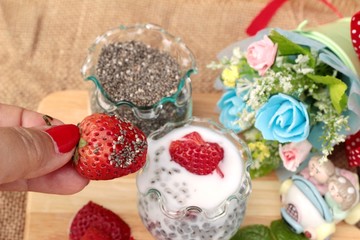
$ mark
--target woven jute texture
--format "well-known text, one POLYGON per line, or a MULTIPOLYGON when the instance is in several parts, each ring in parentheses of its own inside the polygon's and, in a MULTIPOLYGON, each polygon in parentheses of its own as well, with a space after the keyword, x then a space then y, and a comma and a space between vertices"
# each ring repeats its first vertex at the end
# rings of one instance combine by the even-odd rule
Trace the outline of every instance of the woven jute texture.
MULTIPOLYGON (((214 92, 213 83, 219 72, 207 69, 206 65, 215 60, 217 53, 232 43, 243 39, 247 37, 245 30, 251 21, 266 4, 268 0, 159 0, 155 1, 145 0, 123 0, 119 1, 101 0, 40 0, 26 1, 0 0, 0 102, 18 105, 35 111, 40 100, 51 92, 70 89, 88 89, 88 84, 81 80, 80 70, 88 48, 98 35, 121 24, 129 25, 137 23, 153 23, 161 26, 174 35, 181 37, 195 55, 199 73, 193 77, 193 92, 214 92)), ((295 29, 304 19, 308 20, 310 25, 316 25, 336 20, 337 16, 319 0, 293 0, 285 3, 269 23, 269 27, 280 27, 286 29, 295 29)), ((13 240, 22 239, 25 219, 26 193, 10 192, 0 192, 0 240, 7 239, 13 240)), ((328 0, 345 16, 350 16, 360 8, 360 0, 328 0)))

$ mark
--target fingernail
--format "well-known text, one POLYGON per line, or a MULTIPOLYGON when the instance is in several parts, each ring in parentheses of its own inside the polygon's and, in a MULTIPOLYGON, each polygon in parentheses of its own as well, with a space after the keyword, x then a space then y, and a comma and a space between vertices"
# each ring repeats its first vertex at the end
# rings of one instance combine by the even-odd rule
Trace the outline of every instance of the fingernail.
POLYGON ((80 138, 79 128, 75 125, 71 124, 67 124, 63 125, 60 125, 52 127, 44 132, 48 133, 53 140, 56 144, 60 153, 66 153, 72 150, 77 144, 80 138))

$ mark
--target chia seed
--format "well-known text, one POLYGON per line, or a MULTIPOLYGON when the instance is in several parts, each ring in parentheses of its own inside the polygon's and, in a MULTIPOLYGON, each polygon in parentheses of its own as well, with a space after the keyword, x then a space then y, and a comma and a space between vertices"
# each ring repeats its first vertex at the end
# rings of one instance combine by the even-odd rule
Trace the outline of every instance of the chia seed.
MULTIPOLYGON (((181 91, 176 97, 175 101, 165 101, 159 106, 156 105, 164 98, 173 96, 178 90, 178 86, 181 80, 181 69, 176 59, 168 53, 152 47, 138 41, 129 41, 125 42, 115 42, 104 46, 100 52, 96 67, 96 74, 99 82, 111 101, 116 103, 120 101, 125 101, 134 104, 136 108, 126 103, 117 106, 116 113, 122 117, 127 119, 142 130, 147 135, 159 128, 168 122, 177 122, 182 121, 190 117, 192 109, 191 104, 191 91, 184 86, 181 91), (155 116, 146 117, 137 114, 144 109, 147 113, 150 109, 158 114, 155 116), (158 107, 155 111, 154 107, 158 107)), ((107 111, 100 107, 94 94, 91 105, 94 112, 102 112, 107 111)))
MULTIPOLYGON (((179 202, 181 206, 187 206, 186 201, 190 198, 191 190, 186 182, 181 181, 177 181, 173 183, 167 181, 168 172, 171 171, 173 175, 181 172, 178 168, 166 168, 160 167, 154 170, 154 175, 160 177, 159 180, 164 184, 160 184, 160 190, 157 185, 152 186, 153 191, 146 195, 140 194, 138 200, 138 206, 139 214, 144 225, 155 238, 159 240, 177 239, 192 240, 221 240, 230 239, 236 233, 244 219, 247 199, 245 198, 235 198, 228 201, 225 207, 216 207, 212 209, 206 209, 206 214, 204 214, 202 209, 195 207, 183 214, 178 214, 171 216, 164 213, 163 203, 166 207, 167 201, 173 202, 171 198, 179 202), (222 211, 226 211, 223 214, 219 215, 222 211), (166 186, 165 182, 169 183, 166 186)), ((250 183, 248 180, 243 183, 238 191, 239 197, 244 195, 249 188, 250 183)), ((163 152, 162 148, 156 150, 158 159, 163 152)), ((181 209, 178 213, 183 212, 181 209)))
POLYGON ((103 47, 101 51, 96 69, 96 73, 102 86, 112 100, 116 102, 123 100, 131 102, 138 106, 149 106, 155 104, 163 98, 170 96, 176 92, 180 78, 180 68, 175 58, 166 53, 137 41, 130 41, 128 42, 117 42, 109 44, 103 47))

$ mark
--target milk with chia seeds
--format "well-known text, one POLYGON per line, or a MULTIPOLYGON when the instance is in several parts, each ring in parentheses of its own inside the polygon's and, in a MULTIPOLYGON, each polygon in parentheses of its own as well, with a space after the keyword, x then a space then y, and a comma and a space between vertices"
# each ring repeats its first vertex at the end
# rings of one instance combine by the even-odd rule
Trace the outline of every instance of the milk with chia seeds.
POLYGON ((243 181, 244 165, 239 149, 227 138, 222 134, 201 126, 186 125, 180 128, 175 129, 159 139, 148 139, 148 161, 137 177, 137 185, 139 193, 139 213, 144 224, 156 239, 228 239, 235 233, 243 219, 247 199, 233 198, 234 195, 240 196, 249 186, 249 181, 243 181), (217 142, 224 150, 224 157, 218 166, 225 177, 223 177, 215 170, 209 175, 198 175, 190 172, 171 159, 169 151, 170 143, 194 131, 198 132, 206 142, 217 142), (201 208, 201 212, 186 212, 185 216, 180 216, 185 208, 191 206, 201 208), (225 204, 223 203, 232 195, 232 200, 225 204), (169 212, 176 215, 169 216, 169 212))

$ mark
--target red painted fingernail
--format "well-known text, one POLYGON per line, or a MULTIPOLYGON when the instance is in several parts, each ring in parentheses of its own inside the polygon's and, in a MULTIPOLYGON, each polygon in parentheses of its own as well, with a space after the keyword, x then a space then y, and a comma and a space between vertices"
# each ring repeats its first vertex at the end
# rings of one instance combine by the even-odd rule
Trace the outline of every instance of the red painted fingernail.
POLYGON ((70 151, 76 146, 79 141, 80 137, 79 129, 76 125, 70 124, 64 124, 66 125, 61 125, 55 126, 45 131, 47 133, 48 133, 56 144, 60 153, 66 153, 70 151))

